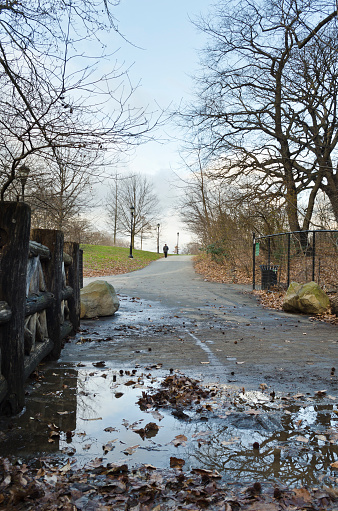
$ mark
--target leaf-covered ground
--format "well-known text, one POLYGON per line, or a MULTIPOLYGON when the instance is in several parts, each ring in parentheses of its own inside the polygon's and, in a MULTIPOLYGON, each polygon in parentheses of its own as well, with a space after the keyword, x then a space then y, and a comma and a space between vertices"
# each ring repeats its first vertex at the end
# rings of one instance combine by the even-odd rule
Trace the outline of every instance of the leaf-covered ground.
MULTIPOLYGON (((252 284, 252 275, 244 268, 231 268, 227 263, 219 264, 213 261, 210 256, 203 255, 195 259, 194 266, 196 272, 204 276, 205 279, 209 281, 221 283, 252 284)), ((282 311, 282 304, 286 291, 278 289, 276 290, 272 290, 267 291, 263 290, 257 290, 253 291, 263 306, 264 307, 282 311)), ((338 317, 329 310, 327 313, 314 317, 314 319, 334 324, 338 324, 338 317)))
MULTIPOLYGON (((103 457, 93 459, 82 468, 76 467, 76 462, 70 457, 62 462, 56 457, 48 456, 26 463, 0 458, 0 509, 20 511, 26 510, 45 511, 63 510, 67 511, 84 510, 144 511, 187 510, 235 511, 338 510, 338 491, 335 485, 336 480, 334 476, 338 468, 338 462, 331 462, 332 478, 332 485, 313 488, 289 488, 282 484, 256 479, 245 485, 240 481, 231 484, 223 481, 218 471, 198 467, 184 472, 184 459, 174 457, 170 457, 170 468, 158 468, 146 463, 135 466, 129 465, 127 461, 116 463, 107 463, 103 457)), ((206 412, 208 408, 205 401, 216 398, 214 387, 205 387, 198 381, 181 374, 170 373, 163 380, 160 386, 155 386, 142 394, 138 402, 139 407, 151 410, 159 415, 158 409, 187 410, 202 406, 206 412)), ((144 430, 133 430, 139 435, 153 434, 156 424, 150 422, 144 430)), ((334 426, 327 432, 332 442, 337 443, 338 434, 334 426)), ((283 396, 286 408, 289 401, 301 400, 306 397, 300 394, 287 398, 283 396)), ((188 440, 183 434, 173 439, 177 446, 188 440)), ((129 455, 140 446, 136 445, 125 449, 125 454, 129 455)), ((298 436, 296 440, 301 444, 306 442, 306 438, 298 436)), ((112 448, 107 444, 104 448, 104 454, 112 448)), ((206 441, 200 432, 200 444, 206 441)), ((325 391, 317 392, 317 396, 322 397, 325 391)), ((274 401, 275 397, 270 394, 270 399, 274 401)), ((254 414, 259 414, 260 410, 256 409, 254 414)))
POLYGON ((315 489, 300 488, 291 490, 268 486, 255 481, 252 486, 241 487, 240 484, 231 488, 219 483, 219 473, 206 470, 196 469, 187 474, 177 469, 157 469, 149 464, 130 470, 127 464, 104 464, 101 459, 96 459, 84 469, 80 471, 74 470, 70 461, 60 467, 47 460, 40 460, 40 467, 32 469, 24 465, 18 466, 13 465, 7 460, 1 460, 0 472, 1 480, 0 508, 10 511, 30 510, 41 511, 52 511, 57 510, 70 511, 81 510, 122 511, 203 510, 232 511, 337 510, 337 502, 338 492, 335 488, 315 489))

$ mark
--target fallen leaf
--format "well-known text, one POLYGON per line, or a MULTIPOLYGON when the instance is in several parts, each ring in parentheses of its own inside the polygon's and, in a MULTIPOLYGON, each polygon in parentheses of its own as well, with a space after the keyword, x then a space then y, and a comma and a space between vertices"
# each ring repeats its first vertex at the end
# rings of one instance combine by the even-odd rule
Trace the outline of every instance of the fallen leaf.
POLYGON ((201 469, 197 468, 199 469, 192 469, 191 472, 195 473, 202 476, 212 478, 220 478, 222 477, 218 471, 216 470, 214 471, 205 469, 201 469))
POLYGON ((245 413, 249 415, 259 415, 261 412, 259 410, 253 409, 247 409, 249 410, 245 410, 245 413))
POLYGON ((125 453, 123 454, 131 455, 133 454, 135 450, 137 450, 140 445, 138 443, 137 445, 126 448, 123 452, 125 453))
POLYGON ((104 454, 106 454, 112 450, 115 446, 113 444, 118 440, 116 439, 110 441, 102 447, 104 451, 104 454))
POLYGON ((181 434, 182 435, 178 435, 169 443, 172 443, 176 447, 180 445, 185 446, 186 444, 187 438, 186 436, 181 434))
POLYGON ((151 413, 154 419, 161 421, 164 417, 165 416, 161 415, 158 411, 152 411, 151 413))
POLYGON ((64 474, 70 471, 71 470, 71 466, 69 462, 69 460, 66 465, 63 466, 60 470, 61 473, 64 474))
POLYGON ((303 436, 299 436, 295 438, 295 440, 300 442, 307 443, 309 442, 309 439, 303 436))
POLYGON ((295 494, 296 498, 300 500, 300 502, 297 502, 297 505, 301 505, 304 503, 310 503, 312 502, 312 498, 310 493, 309 492, 306 488, 301 488, 299 489, 294 489, 293 492, 295 494))
POLYGON ((170 457, 170 466, 171 468, 182 469, 182 468, 185 464, 185 460, 178 458, 174 457, 170 457))

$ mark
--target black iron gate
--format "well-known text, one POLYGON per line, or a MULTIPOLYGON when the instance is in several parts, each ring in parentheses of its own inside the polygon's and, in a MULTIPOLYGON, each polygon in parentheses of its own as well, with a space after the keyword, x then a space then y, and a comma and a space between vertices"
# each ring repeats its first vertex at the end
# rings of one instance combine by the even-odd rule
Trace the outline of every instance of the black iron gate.
POLYGON ((260 270, 261 282, 261 289, 269 289, 274 286, 279 286, 287 289, 292 279, 298 282, 315 281, 330 289, 337 289, 338 285, 337 279, 338 271, 338 230, 306 230, 280 233, 262 236, 257 236, 253 232, 253 289, 256 289, 256 276, 260 270))

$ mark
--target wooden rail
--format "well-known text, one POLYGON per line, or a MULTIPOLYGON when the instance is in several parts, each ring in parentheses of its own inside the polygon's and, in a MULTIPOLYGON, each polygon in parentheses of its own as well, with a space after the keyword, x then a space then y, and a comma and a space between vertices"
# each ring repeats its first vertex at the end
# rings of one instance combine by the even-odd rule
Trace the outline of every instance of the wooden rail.
POLYGON ((0 202, 0 413, 17 414, 24 406, 24 382, 44 358, 57 359, 60 354, 64 339, 78 330, 80 322, 80 276, 79 247, 78 243, 65 243, 62 231, 34 229, 30 236, 30 208, 24 203, 0 202))

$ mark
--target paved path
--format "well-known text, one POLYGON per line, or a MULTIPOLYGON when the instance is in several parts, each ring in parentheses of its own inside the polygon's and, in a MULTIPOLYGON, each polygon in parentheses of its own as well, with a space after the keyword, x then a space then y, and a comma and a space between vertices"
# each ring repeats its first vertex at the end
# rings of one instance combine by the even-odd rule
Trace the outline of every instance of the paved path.
MULTIPOLYGON (((124 275, 101 278, 114 286, 121 299, 120 310, 114 317, 96 321, 81 322, 93 339, 111 338, 109 342, 93 343, 92 350, 87 342, 79 352, 67 346, 62 355, 63 360, 101 358, 125 366, 162 364, 165 371, 177 368, 208 381, 217 380, 225 383, 229 382, 248 388, 256 388, 261 383, 266 383, 275 390, 312 392, 316 390, 326 389, 331 393, 336 393, 338 378, 330 372, 337 362, 338 334, 337 327, 302 316, 264 309, 250 292, 251 287, 205 282, 202 276, 195 274, 190 256, 173 256, 152 263, 144 269, 124 275)), ((85 284, 95 279, 85 279, 85 284)))

